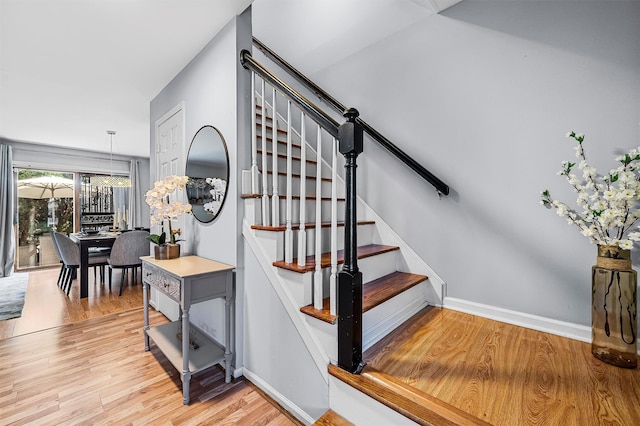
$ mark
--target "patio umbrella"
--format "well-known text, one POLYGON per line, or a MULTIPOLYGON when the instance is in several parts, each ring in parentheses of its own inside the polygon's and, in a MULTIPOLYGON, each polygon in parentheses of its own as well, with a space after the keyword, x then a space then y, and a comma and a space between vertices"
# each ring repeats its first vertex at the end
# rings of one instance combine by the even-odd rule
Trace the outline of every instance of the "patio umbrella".
POLYGON ((40 176, 40 177, 18 180, 18 196, 23 198, 38 199, 61 198, 71 198, 74 196, 73 181, 74 180, 58 176, 40 176))
POLYGON ((56 227, 56 213, 55 211, 57 204, 53 198, 72 198, 74 195, 73 180, 58 176, 40 176, 40 177, 18 180, 18 197, 34 199, 49 199, 49 205, 51 213, 50 223, 55 231, 56 227))

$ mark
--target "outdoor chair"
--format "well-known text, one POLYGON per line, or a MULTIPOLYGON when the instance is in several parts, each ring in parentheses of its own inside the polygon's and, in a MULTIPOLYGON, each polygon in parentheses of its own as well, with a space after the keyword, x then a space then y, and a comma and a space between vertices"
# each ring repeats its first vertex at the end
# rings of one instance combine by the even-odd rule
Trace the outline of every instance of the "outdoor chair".
POLYGON ((150 248, 148 238, 150 232, 139 230, 137 231, 131 231, 123 233, 117 237, 112 247, 108 261, 109 269, 109 287, 111 290, 112 274, 113 269, 122 269, 121 281, 119 295, 122 295, 125 277, 129 269, 133 269, 134 283, 137 273, 137 269, 142 263, 140 257, 150 255, 150 248))

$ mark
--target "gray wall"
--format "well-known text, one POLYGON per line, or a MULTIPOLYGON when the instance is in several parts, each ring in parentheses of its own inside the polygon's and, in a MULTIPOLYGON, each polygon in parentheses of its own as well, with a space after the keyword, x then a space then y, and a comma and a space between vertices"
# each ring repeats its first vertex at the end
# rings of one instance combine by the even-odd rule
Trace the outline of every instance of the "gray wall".
POLYGON ((116 151, 112 156, 108 153, 62 147, 44 144, 10 140, 1 138, 0 142, 12 146, 14 163, 19 163, 20 167, 41 168, 52 170, 65 170, 82 172, 107 173, 112 171, 116 174, 129 174, 130 159, 136 159, 140 161, 141 175, 146 189, 148 185, 149 158, 120 156, 116 151))
MULTIPOLYGON (((182 237, 183 251, 236 266, 241 266, 241 260, 237 256, 237 244, 239 229, 237 218, 237 206, 234 201, 238 198, 235 179, 237 167, 237 74, 238 60, 237 46, 239 34, 250 33, 250 23, 246 20, 233 19, 152 101, 150 110, 151 152, 154 153, 155 129, 154 125, 158 119, 179 103, 184 102, 185 108, 185 134, 184 159, 186 157, 191 141, 197 131, 204 125, 211 125, 218 129, 227 144, 230 164, 230 182, 227 192, 228 201, 215 220, 206 224, 199 223, 191 216, 186 216, 182 237)), ((196 305, 191 309, 192 321, 219 341, 224 343, 224 300, 215 300, 196 305)), ((237 316, 237 352, 241 356, 242 328, 243 324, 240 310, 237 316)), ((238 280, 239 294, 242 294, 242 282, 238 280)), ((181 175, 185 169, 183 163, 178 170, 181 175)), ((155 164, 155 157, 152 153, 152 164, 155 164)), ((155 165, 151 173, 155 175, 155 165)), ((235 305, 241 308, 242 303, 235 305)))
MULTIPOLYGON (((185 159, 191 139, 200 127, 208 124, 217 128, 226 140, 230 162, 230 178, 226 202, 219 216, 212 223, 202 224, 188 217, 184 237, 187 251, 208 258, 231 264, 236 266, 236 311, 235 316, 236 338, 236 368, 245 367, 269 386, 269 391, 278 393, 305 410, 319 416, 328 406, 328 394, 327 387, 300 338, 292 327, 280 302, 274 295, 269 283, 250 252, 242 242, 243 203, 239 195, 241 169, 248 169, 250 164, 251 111, 250 74, 239 63, 239 50, 251 48, 251 11, 249 10, 230 22, 161 92, 151 103, 151 145, 155 139, 154 123, 169 110, 184 100, 185 107, 186 133, 185 159), (296 360, 295 373, 292 375, 291 364, 288 360, 296 360), (250 259, 250 267, 245 267, 246 257, 250 259)), ((192 308, 192 321, 222 342, 224 304, 219 300, 198 304, 192 308)))
MULTIPOLYGON (((359 158, 358 177, 363 198, 445 279, 450 297, 584 325, 590 324, 590 266, 595 263, 596 249, 575 228, 539 205, 540 190, 549 189, 556 198, 574 204, 575 195, 565 180, 556 175, 562 160, 574 160, 573 144, 563 136, 569 129, 586 133, 585 145, 590 163, 603 173, 616 166, 614 157, 640 143, 640 2, 577 1, 573 2, 493 1, 464 1, 439 15, 429 15, 416 4, 413 23, 336 61, 326 58, 326 67, 309 76, 345 104, 359 108, 363 118, 451 186, 452 194, 441 201, 429 185, 369 139, 365 144, 365 154, 359 158)), ((255 34, 279 54, 288 44, 272 44, 268 33, 255 34)), ((284 23, 275 21, 270 28, 284 28, 284 23)), ((321 40, 326 34, 314 33, 314 39, 321 40)), ((300 16, 300 20, 314 20, 314 16, 300 16)), ((304 71, 306 63, 292 64, 304 71)))

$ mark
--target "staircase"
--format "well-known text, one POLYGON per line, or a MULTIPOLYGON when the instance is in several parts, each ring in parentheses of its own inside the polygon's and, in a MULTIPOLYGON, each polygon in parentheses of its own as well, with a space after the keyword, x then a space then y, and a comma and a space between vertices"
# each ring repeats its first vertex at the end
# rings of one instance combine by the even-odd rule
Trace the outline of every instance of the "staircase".
MULTIPOLYGON (((347 383, 346 372, 334 366, 338 359, 338 325, 336 287, 337 275, 344 262, 345 220, 345 183, 337 172, 343 168, 337 156, 337 140, 299 112, 291 114, 291 103, 281 98, 254 75, 253 86, 256 125, 252 145, 252 168, 244 173, 243 188, 252 187, 243 197, 245 205, 245 220, 243 231, 245 237, 307 346, 320 371, 324 372, 331 395, 335 388, 344 402, 348 397, 344 393, 353 393, 355 399, 362 398, 362 390, 352 385, 346 391, 339 383, 347 383)), ((441 306, 445 283, 359 198, 357 204, 357 256, 359 268, 363 275, 362 318, 362 349, 366 350, 417 313, 429 306, 441 306)), ((412 424, 416 419, 391 409, 389 421, 396 422, 398 414, 412 424)), ((350 420, 349 413, 338 412, 350 420)), ((371 399, 370 404, 378 403, 371 399)))

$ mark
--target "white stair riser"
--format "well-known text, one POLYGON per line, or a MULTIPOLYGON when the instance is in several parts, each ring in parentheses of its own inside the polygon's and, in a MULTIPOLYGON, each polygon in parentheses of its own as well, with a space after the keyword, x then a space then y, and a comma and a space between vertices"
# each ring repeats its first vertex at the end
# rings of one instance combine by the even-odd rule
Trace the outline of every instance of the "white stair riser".
MULTIPOLYGON (((286 182, 287 177, 283 175, 278 175, 278 193, 279 197, 285 197, 287 192, 286 182)), ((316 195, 316 179, 306 179, 306 195, 316 195)), ((321 195, 324 197, 331 197, 331 182, 323 180, 321 187, 321 195)), ((292 177, 292 195, 299 196, 300 194, 300 177, 292 177)), ((273 174, 269 173, 267 176, 267 193, 271 196, 273 187, 273 174)), ((345 198, 344 195, 345 190, 343 185, 337 185, 337 198, 345 198)), ((260 185, 259 193, 262 194, 262 176, 261 174, 259 179, 260 185)))
MULTIPOLYGON (((317 172, 317 164, 306 161, 305 174, 307 177, 316 176, 317 172)), ((300 169, 301 163, 300 159, 292 158, 292 174, 302 174, 300 169)), ((287 158, 278 157, 278 172, 287 172, 287 158)), ((330 167, 323 163, 321 172, 323 177, 330 177, 331 173, 330 167)), ((267 171, 273 171, 273 159, 272 155, 267 155, 267 171)), ((258 162, 258 166, 261 171, 265 169, 262 165, 262 157, 259 153, 257 158, 258 162)), ((313 158, 308 158, 306 159, 315 161, 315 154, 313 158)), ((286 155, 286 152, 282 153, 286 155)))
MULTIPOLYGON (((305 204, 306 206, 304 223, 315 223, 316 217, 316 209, 315 200, 306 200, 305 204)), ((330 222, 331 204, 329 200, 321 200, 321 221, 330 222)), ((279 224, 274 224, 283 226, 286 225, 286 197, 282 196, 279 199, 279 215, 280 219, 279 224)), ((292 210, 291 223, 300 223, 300 199, 292 199, 292 210)), ((345 214, 344 201, 338 201, 337 216, 337 221, 340 222, 344 221, 345 214)), ((256 204, 257 211, 255 217, 258 222, 256 223, 251 223, 252 225, 261 224, 261 216, 262 206, 261 199, 257 198, 260 202, 256 204)), ((269 198, 270 208, 272 203, 271 198, 269 198)))
MULTIPOLYGON (((362 224, 357 227, 359 245, 367 245, 371 243, 373 232, 374 224, 362 224)), ((329 252, 331 249, 331 242, 330 238, 331 234, 331 228, 327 227, 328 228, 321 228, 321 246, 322 253, 329 252)), ((307 255, 315 254, 315 248, 316 228, 311 229, 307 229, 307 255)), ((344 247, 345 226, 341 226, 337 228, 337 250, 342 250, 344 247)), ((297 254, 297 247, 295 235, 298 231, 294 231, 294 243, 296 251, 293 252, 297 254)))
MULTIPOLYGON (((305 222, 315 222, 316 218, 316 200, 305 200, 305 222)), ((331 217, 331 200, 321 200, 321 221, 329 222, 331 217)), ((292 200, 292 223, 296 223, 300 222, 300 208, 301 200, 292 200)), ((345 213, 345 201, 337 201, 337 221, 339 222, 344 221, 345 213)), ((286 197, 280 197, 280 209, 281 224, 286 224, 286 197)))
MULTIPOLYGON (((267 252, 272 255, 271 259, 280 260, 284 260, 284 231, 270 231, 256 230, 256 235, 262 242, 264 239, 264 247, 267 252)), ((374 224, 358 225, 358 240, 360 245, 365 245, 370 244, 373 237, 374 224)), ((315 254, 315 244, 316 228, 311 228, 305 230, 307 236, 306 241, 306 256, 315 254)), ((331 228, 321 228, 321 242, 322 252, 329 252, 331 248, 331 242, 330 238, 331 232, 331 228)), ((337 228, 337 250, 343 249, 344 243, 344 234, 345 230, 343 226, 337 228)), ((293 235, 294 252, 296 258, 298 251, 298 230, 294 230, 293 235)))
POLYGON ((361 259, 358 260, 358 267, 363 276, 363 283, 366 283, 391 273, 397 271, 398 258, 401 253, 397 250, 361 259))
POLYGON ((337 353, 338 349, 337 340, 338 340, 337 333, 337 321, 334 325, 305 314, 303 314, 314 333, 314 336, 318 339, 329 358, 331 362, 335 363, 337 360, 337 353))
POLYGON ((405 426, 416 426, 415 422, 363 393, 349 385, 330 375, 329 388, 329 403, 332 410, 343 415, 351 422, 356 425, 382 425, 405 426))
POLYGON ((423 282, 388 300, 363 314, 363 350, 366 350, 418 312, 428 305, 426 293, 426 286, 423 282))
MULTIPOLYGON (((427 305, 424 285, 418 284, 410 289, 388 300, 363 314, 362 324, 363 328, 363 350, 367 349, 377 342, 427 305)), ((314 331, 314 335, 318 338, 332 362, 337 362, 337 324, 331 324, 308 315, 303 314, 310 326, 314 331)))
POLYGON ((295 272, 279 268, 276 268, 278 274, 288 293, 294 302, 296 307, 300 307, 308 305, 312 303, 313 285, 313 274, 311 273, 302 274, 295 272))
POLYGON ((254 230, 256 236, 259 240, 262 245, 263 249, 265 253, 269 259, 273 259, 273 261, 283 259, 284 257, 284 232, 277 232, 258 230, 254 230))

